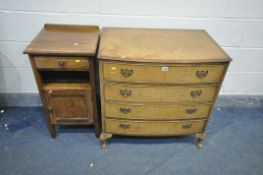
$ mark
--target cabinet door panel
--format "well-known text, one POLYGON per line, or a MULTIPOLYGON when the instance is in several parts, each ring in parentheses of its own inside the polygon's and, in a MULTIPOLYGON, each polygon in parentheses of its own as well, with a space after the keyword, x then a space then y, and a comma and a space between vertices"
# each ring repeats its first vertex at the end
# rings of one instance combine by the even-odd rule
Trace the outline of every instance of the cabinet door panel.
POLYGON ((53 121, 56 123, 71 124, 71 123, 75 124, 79 122, 85 124, 91 124, 93 123, 93 119, 92 114, 93 113, 92 108, 90 90, 48 90, 47 93, 49 105, 50 112, 52 113, 53 121))

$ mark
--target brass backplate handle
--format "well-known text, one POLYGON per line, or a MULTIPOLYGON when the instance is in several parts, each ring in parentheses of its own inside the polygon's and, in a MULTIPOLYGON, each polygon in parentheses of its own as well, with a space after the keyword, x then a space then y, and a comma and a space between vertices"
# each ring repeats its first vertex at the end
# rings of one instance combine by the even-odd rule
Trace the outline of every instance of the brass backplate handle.
POLYGON ((120 69, 121 76, 122 74, 124 77, 128 77, 132 75, 133 74, 133 70, 131 69, 120 69))
POLYGON ((132 91, 130 90, 125 89, 121 89, 120 92, 121 95, 125 97, 127 97, 131 95, 132 93, 132 91))
POLYGON ((182 125, 182 128, 187 129, 191 128, 192 126, 192 124, 190 123, 186 123, 182 125))
POLYGON ((126 129, 130 127, 130 125, 128 124, 119 124, 119 128, 126 129))
POLYGON ((200 71, 196 71, 196 76, 201 79, 206 77, 208 74, 208 70, 202 71, 204 70, 200 71))
POLYGON ((188 108, 188 110, 187 108, 185 112, 189 114, 192 114, 196 112, 197 110, 197 108, 188 108))
POLYGON ((202 90, 192 90, 194 91, 190 91, 192 92, 190 93, 193 98, 195 98, 201 96, 202 92, 202 90))
POLYGON ((120 108, 120 112, 126 114, 131 112, 131 109, 129 108, 120 108))

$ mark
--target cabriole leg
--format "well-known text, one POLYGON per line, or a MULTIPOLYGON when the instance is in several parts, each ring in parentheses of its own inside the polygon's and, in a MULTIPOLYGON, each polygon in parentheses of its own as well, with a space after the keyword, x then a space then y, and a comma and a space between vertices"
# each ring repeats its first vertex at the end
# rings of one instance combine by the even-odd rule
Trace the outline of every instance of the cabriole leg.
POLYGON ((112 134, 106 133, 101 133, 100 138, 100 145, 102 149, 106 149, 107 147, 107 140, 111 138, 112 136, 112 134))
POLYGON ((197 138, 197 142, 196 146, 200 149, 203 148, 203 144, 205 137, 206 139, 206 134, 204 133, 199 133, 194 136, 197 138))

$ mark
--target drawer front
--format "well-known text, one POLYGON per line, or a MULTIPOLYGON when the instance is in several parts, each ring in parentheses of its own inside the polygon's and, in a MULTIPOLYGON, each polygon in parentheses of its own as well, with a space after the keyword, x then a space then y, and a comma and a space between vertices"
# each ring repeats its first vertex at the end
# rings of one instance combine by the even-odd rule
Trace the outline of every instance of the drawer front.
POLYGON ((123 120, 107 119, 105 120, 106 124, 106 132, 109 132, 114 134, 133 135, 157 136, 160 135, 181 135, 202 132, 205 122, 205 120, 199 120, 177 121, 141 121, 127 120, 123 120))
POLYGON ((128 119, 133 119, 156 120, 162 120, 183 119, 188 119, 205 118, 207 117, 210 110, 211 106, 210 104, 137 104, 121 102, 107 102, 103 105, 105 105, 105 116, 110 117, 128 119))
POLYGON ((175 86, 141 85, 129 85, 121 83, 114 83, 110 84, 104 84, 105 88, 105 100, 118 100, 129 101, 152 102, 168 102, 189 101, 212 101, 216 94, 217 86, 194 85, 196 86, 175 86))
POLYGON ((181 66, 151 65, 152 64, 146 65, 126 64, 114 63, 104 63, 103 70, 104 74, 104 79, 107 81, 131 82, 157 83, 217 83, 220 81, 223 74, 225 65, 219 65, 189 66, 181 66))
POLYGON ((55 69, 62 70, 66 69, 83 70, 89 70, 89 60, 84 58, 72 57, 64 58, 66 57, 35 57, 35 63, 37 68, 40 69, 55 69))

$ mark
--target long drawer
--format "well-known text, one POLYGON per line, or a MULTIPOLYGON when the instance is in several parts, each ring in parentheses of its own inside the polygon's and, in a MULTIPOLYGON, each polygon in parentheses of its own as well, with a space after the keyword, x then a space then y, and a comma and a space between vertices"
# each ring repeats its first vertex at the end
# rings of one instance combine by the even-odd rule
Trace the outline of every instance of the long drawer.
POLYGON ((174 135, 189 134, 201 132, 204 126, 206 120, 202 120, 180 121, 143 121, 125 120, 107 119, 107 117, 105 121, 106 125, 106 132, 109 132, 114 134, 133 135, 157 136, 168 135, 174 135))
POLYGON ((212 101, 216 94, 217 86, 203 85, 180 86, 170 85, 139 85, 120 83, 104 83, 105 99, 108 100, 120 100, 129 101, 152 102, 168 102, 189 101, 212 101))
POLYGON ((132 119, 155 120, 163 120, 184 119, 190 119, 205 118, 208 116, 211 106, 210 104, 156 104, 138 103, 116 102, 107 102, 104 104, 105 114, 106 116, 110 117, 128 119, 132 119))
POLYGON ((84 58, 76 57, 35 57, 35 63, 37 68, 40 69, 54 69, 58 70, 73 69, 77 71, 80 70, 89 70, 89 60, 84 58))
POLYGON ((103 75, 105 80, 108 81, 130 82, 147 83, 170 83, 168 84, 175 83, 217 83, 220 81, 224 71, 225 65, 184 65, 186 66, 178 65, 163 65, 147 64, 147 65, 120 63, 103 63, 103 75))

